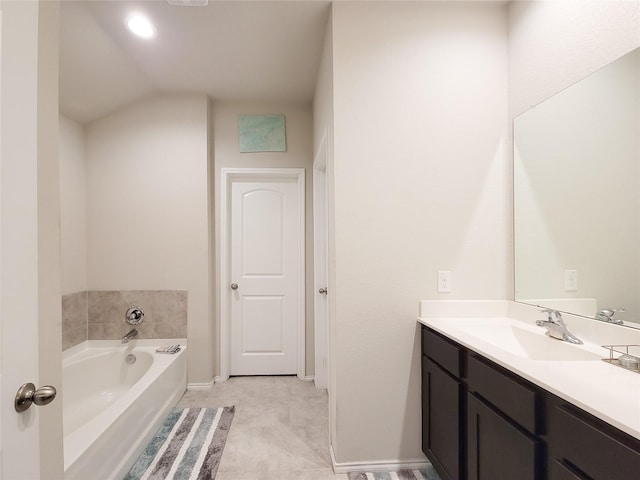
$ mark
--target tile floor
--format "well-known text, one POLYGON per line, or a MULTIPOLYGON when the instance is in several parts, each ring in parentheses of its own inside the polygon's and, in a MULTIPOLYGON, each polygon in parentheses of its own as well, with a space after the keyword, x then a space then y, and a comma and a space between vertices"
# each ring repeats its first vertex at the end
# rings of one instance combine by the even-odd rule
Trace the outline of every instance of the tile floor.
POLYGON ((347 474, 335 475, 332 470, 329 451, 328 428, 328 398, 325 390, 317 390, 312 382, 301 381, 292 377, 233 377, 226 382, 215 384, 210 390, 187 391, 178 404, 183 407, 236 406, 236 411, 215 480, 347 480, 347 474))

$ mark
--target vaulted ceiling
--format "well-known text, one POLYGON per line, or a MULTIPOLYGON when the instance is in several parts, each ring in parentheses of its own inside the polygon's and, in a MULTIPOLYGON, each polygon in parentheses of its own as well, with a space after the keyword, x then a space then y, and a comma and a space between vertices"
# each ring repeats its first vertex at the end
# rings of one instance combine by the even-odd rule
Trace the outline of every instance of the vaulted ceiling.
POLYGON ((60 111, 78 122, 85 123, 106 115, 136 100, 161 93, 203 93, 218 101, 311 101, 321 54, 330 2, 321 0, 296 1, 242 0, 224 1, 212 0, 204 7, 171 5, 165 0, 128 1, 96 0, 88 1, 63 0, 61 4, 60 33, 60 111), (143 13, 154 23, 157 33, 153 39, 144 39, 131 35, 124 20, 133 12, 143 13))

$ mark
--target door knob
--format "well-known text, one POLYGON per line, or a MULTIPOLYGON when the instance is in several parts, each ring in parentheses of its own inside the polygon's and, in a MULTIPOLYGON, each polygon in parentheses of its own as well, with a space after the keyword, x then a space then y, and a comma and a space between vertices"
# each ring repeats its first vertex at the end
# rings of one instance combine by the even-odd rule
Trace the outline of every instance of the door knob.
POLYGON ((34 383, 25 383, 19 388, 15 398, 14 405, 16 412, 24 412, 33 404, 40 406, 46 405, 50 403, 55 399, 57 392, 53 386, 44 386, 36 390, 34 383))
POLYGON ((233 290, 237 290, 238 288, 238 284, 236 283, 231 283, 230 288, 233 290))
POLYGON ((327 287, 321 287, 318 292, 321 294, 322 294, 326 295, 328 292, 327 287))

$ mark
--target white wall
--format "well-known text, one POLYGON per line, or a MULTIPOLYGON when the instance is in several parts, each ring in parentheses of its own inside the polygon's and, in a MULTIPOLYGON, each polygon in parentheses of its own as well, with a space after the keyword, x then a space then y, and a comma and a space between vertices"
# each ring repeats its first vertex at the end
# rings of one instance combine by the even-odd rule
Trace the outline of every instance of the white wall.
POLYGON ((210 240, 208 203, 208 99, 203 95, 176 96, 158 97, 137 103, 86 127, 88 212, 88 289, 93 290, 188 290, 188 382, 203 383, 211 381, 214 373, 214 330, 209 255, 210 240))
POLYGON ((493 4, 427 2, 387 3, 340 2, 333 5, 335 216, 334 356, 336 371, 337 423, 334 450, 338 464, 421 459, 420 346, 416 316, 419 299, 502 299, 510 297, 508 191, 507 162, 507 84, 506 7, 493 4), (453 293, 436 294, 436 270, 453 271, 453 293))
POLYGON ((60 114, 60 137, 59 141, 60 169, 60 198, 62 295, 87 291, 87 211, 86 170, 84 128, 80 124, 60 114))
POLYGON ((319 67, 313 101, 313 148, 314 156, 321 146, 322 137, 327 130, 333 131, 333 49, 332 12, 330 11, 327 22, 325 33, 322 55, 319 67))
MULTIPOLYGON (((300 167, 305 168, 306 236, 306 346, 306 375, 312 375, 314 371, 313 276, 313 255, 312 178, 311 173, 313 156, 312 143, 312 113, 310 104, 282 103, 232 102, 220 102, 214 104, 212 129, 215 157, 215 210, 216 232, 221 232, 220 225, 220 168, 247 168, 300 167), (240 114, 285 114, 287 152, 278 152, 240 153, 238 141, 238 119, 240 114)), ((220 285, 220 246, 218 233, 216 237, 216 277, 220 285)), ((217 308, 217 332, 219 333, 221 311, 217 308)))

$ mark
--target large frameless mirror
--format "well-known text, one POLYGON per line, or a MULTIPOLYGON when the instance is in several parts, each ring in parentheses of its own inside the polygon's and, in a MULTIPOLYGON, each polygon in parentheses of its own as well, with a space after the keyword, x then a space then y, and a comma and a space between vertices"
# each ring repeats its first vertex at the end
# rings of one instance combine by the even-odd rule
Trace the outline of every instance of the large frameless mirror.
POLYGON ((515 300, 640 329, 640 47, 519 116, 514 124, 515 300))

